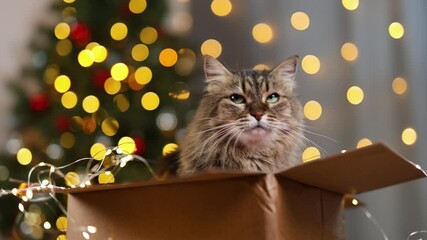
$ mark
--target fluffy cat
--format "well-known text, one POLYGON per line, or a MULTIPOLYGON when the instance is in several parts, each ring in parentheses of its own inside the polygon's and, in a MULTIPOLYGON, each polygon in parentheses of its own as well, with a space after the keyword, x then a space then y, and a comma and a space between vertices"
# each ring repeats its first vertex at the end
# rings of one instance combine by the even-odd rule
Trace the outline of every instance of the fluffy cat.
POLYGON ((253 70, 233 71, 228 69, 213 57, 206 56, 204 66, 207 86, 203 97, 192 121, 187 128, 180 145, 177 174, 182 176, 192 174, 211 169, 220 169, 249 172, 272 172, 290 167, 301 163, 301 159, 297 155, 303 136, 303 117, 301 104, 298 100, 294 91, 298 57, 292 56, 272 70, 257 71, 253 70))

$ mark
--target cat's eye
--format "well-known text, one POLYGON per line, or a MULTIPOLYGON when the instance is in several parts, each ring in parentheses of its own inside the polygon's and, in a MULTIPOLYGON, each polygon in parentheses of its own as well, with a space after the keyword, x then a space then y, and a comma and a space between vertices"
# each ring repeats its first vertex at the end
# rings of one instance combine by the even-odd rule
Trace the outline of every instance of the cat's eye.
POLYGON ((245 98, 241 95, 237 94, 232 94, 230 97, 230 99, 233 103, 238 104, 242 104, 246 102, 245 98))
POLYGON ((275 93, 274 93, 270 95, 266 98, 266 101, 269 103, 276 103, 278 102, 280 97, 279 94, 275 93))

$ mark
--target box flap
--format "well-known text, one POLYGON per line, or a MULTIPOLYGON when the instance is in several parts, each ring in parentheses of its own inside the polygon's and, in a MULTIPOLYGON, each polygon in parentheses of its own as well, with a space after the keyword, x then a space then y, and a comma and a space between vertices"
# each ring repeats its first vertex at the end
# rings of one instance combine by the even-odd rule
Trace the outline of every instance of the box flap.
POLYGON ((327 190, 345 194, 347 193, 356 194, 393 185, 400 183, 425 177, 426 173, 417 165, 410 162, 390 149, 382 143, 378 143, 370 146, 329 157, 328 157, 303 164, 284 171, 277 174, 279 176, 284 176, 295 181, 327 190))

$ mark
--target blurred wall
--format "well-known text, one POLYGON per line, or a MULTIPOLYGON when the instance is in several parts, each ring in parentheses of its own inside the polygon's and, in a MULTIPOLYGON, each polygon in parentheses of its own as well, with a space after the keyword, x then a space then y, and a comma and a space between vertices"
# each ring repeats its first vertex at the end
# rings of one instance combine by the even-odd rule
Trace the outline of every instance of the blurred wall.
POLYGON ((15 0, 11 1, 0 1, 0 147, 4 144, 10 130, 10 123, 11 119, 9 110, 14 96, 8 92, 6 85, 9 80, 18 76, 22 66, 30 57, 31 52, 28 46, 30 40, 36 30, 35 28, 38 22, 43 21, 47 21, 46 17, 48 12, 48 6, 51 1, 47 0, 27 1, 29 0, 15 0))

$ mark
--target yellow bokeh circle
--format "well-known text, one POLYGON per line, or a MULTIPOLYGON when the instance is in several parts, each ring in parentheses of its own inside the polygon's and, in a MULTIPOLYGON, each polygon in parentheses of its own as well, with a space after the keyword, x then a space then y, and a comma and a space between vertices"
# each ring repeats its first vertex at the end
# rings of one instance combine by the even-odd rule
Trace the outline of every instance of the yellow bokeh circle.
POLYGON ((320 150, 319 152, 318 148, 312 146, 307 148, 303 151, 302 158, 302 160, 305 162, 315 160, 320 158, 321 157, 320 150))
POLYGON ((389 25, 389 33, 391 37, 395 39, 399 39, 403 37, 404 33, 404 28, 402 24, 398 22, 394 22, 389 25))
POLYGON ((104 134, 108 136, 114 136, 117 132, 119 128, 119 123, 115 118, 109 117, 105 119, 104 119, 101 125, 101 128, 104 134))
POLYGON ((75 143, 75 138, 73 134, 69 132, 65 132, 60 135, 60 142, 61 146, 67 149, 69 149, 73 147, 75 143))
POLYGON ((158 37, 158 33, 156 29, 152 27, 146 27, 142 29, 140 33, 140 40, 145 44, 152 44, 156 41, 158 37))
POLYGON ((71 91, 67 91, 69 92, 64 93, 61 98, 61 102, 64 107, 65 108, 70 109, 74 108, 77 104, 78 99, 77 95, 73 92, 71 91))
POLYGON ((120 139, 118 143, 118 148, 119 148, 126 154, 130 154, 134 153, 137 149, 136 150, 136 146, 135 142, 131 137, 125 136, 120 139))
POLYGON ((121 87, 121 83, 118 81, 117 81, 110 77, 104 83, 104 89, 108 94, 112 95, 116 94, 120 91, 121 87))
POLYGON ((392 88, 395 93, 401 95, 407 92, 408 86, 407 82, 404 78, 400 77, 398 77, 394 79, 392 83, 392 88))
POLYGON ((268 24, 264 23, 259 23, 254 26, 252 30, 252 35, 255 40, 260 43, 267 43, 271 41, 273 37, 273 31, 271 27, 268 24))
POLYGON ((316 56, 312 55, 306 55, 302 60, 301 65, 303 70, 308 74, 316 74, 320 69, 320 61, 316 56))
POLYGON ((357 59, 358 55, 358 49, 356 45, 352 43, 347 42, 346 44, 345 42, 341 48, 341 54, 344 59, 348 61, 353 61, 357 59))
POLYGON ((359 148, 365 147, 371 145, 372 145, 372 141, 370 139, 366 138, 363 138, 359 140, 356 147, 359 148))
POLYGON ((140 13, 144 12, 147 6, 147 4, 146 0, 130 0, 129 3, 129 9, 132 13, 136 14, 140 14, 140 13))
POLYGON ((359 0, 342 0, 342 4, 344 8, 350 11, 356 10, 358 8, 359 4, 359 0))
POLYGON ((129 73, 129 69, 127 65, 123 63, 115 63, 111 68, 110 72, 113 79, 117 81, 121 81, 127 78, 127 77, 129 73))
POLYGON ((358 105, 359 104, 363 101, 364 97, 364 93, 363 91, 360 87, 356 86, 353 86, 349 88, 347 92, 347 98, 350 103, 354 105, 358 105))
POLYGON ((27 148, 21 148, 17 153, 17 161, 22 165, 27 165, 31 163, 32 159, 32 155, 31 151, 27 148))
POLYGON ((54 84, 55 90, 60 93, 64 93, 68 91, 70 89, 71 85, 71 81, 69 77, 65 75, 60 75, 55 79, 54 84))
POLYGON ((310 23, 310 20, 307 14, 303 12, 295 12, 291 17, 291 25, 297 30, 301 30, 299 31, 305 30, 309 27, 310 23))
POLYGON ((226 16, 230 13, 232 9, 232 5, 230 1, 228 0, 213 0, 210 7, 211 7, 212 12, 216 15, 221 17, 226 16))
POLYGON ((171 67, 176 64, 177 60, 178 60, 178 56, 177 52, 173 49, 169 48, 166 48, 161 51, 159 55, 159 61, 163 66, 167 67, 171 67))
POLYGON ((80 177, 76 172, 68 172, 65 176, 64 178, 66 185, 70 187, 74 186, 78 186, 80 183, 81 182, 80 177))
POLYGON ((417 132, 412 128, 406 128, 402 133, 402 141, 407 145, 412 145, 416 142, 417 138, 417 132))
POLYGON ((165 156, 178 150, 179 147, 178 144, 174 143, 169 143, 165 145, 162 150, 162 155, 165 156))
POLYGON ((202 55, 209 55, 215 58, 219 57, 221 55, 222 51, 222 46, 219 41, 218 41, 214 39, 209 39, 205 41, 204 41, 201 46, 201 51, 202 55))
POLYGON ((322 106, 317 101, 311 100, 312 101, 308 101, 304 106, 304 116, 308 119, 313 121, 319 119, 322 114, 322 106))
POLYGON ((59 23, 55 26, 54 33, 57 38, 61 40, 64 39, 65 39, 69 36, 70 32, 70 26, 66 23, 63 22, 59 23))
POLYGON ((152 73, 151 69, 145 66, 141 66, 143 67, 138 68, 135 73, 135 79, 137 83, 144 85, 148 84, 151 81, 152 77, 152 73))
POLYGON ((107 151, 107 150, 104 144, 100 143, 94 143, 90 149, 90 154, 93 159, 98 160, 102 160, 104 157, 107 151))
POLYGON ((106 60, 107 56, 108 56, 108 52, 106 48, 104 46, 98 45, 99 46, 94 46, 92 49, 92 51, 94 59, 95 62, 100 63, 106 60))
POLYGON ((160 99, 158 95, 156 93, 152 92, 148 92, 144 94, 141 99, 141 104, 144 109, 150 111, 154 110, 158 107, 160 103, 160 99))
POLYGON ((63 216, 59 217, 56 221, 56 226, 58 230, 62 232, 66 232, 67 230, 67 217, 63 216))
POLYGON ((98 180, 99 184, 106 184, 113 183, 115 182, 115 178, 113 174, 109 171, 107 171, 102 173, 98 176, 98 180))
POLYGON ((143 44, 136 44, 132 49, 131 54, 134 60, 137 61, 142 61, 146 60, 149 55, 149 50, 147 46, 143 44))
POLYGON ((121 22, 117 22, 111 27, 110 31, 111 37, 115 40, 122 40, 126 37, 128 32, 128 28, 127 28, 126 24, 125 24, 121 22))
POLYGON ((96 112, 99 108, 100 104, 99 100, 96 96, 92 95, 89 95, 83 99, 82 105, 84 110, 88 113, 92 113, 96 112))
POLYGON ((57 42, 56 47, 56 51, 59 56, 67 56, 72 50, 72 43, 69 39, 65 39, 57 42))
POLYGON ((78 60, 79 64, 83 67, 90 67, 94 62, 94 55, 92 51, 88 49, 83 49, 78 55, 78 60))

